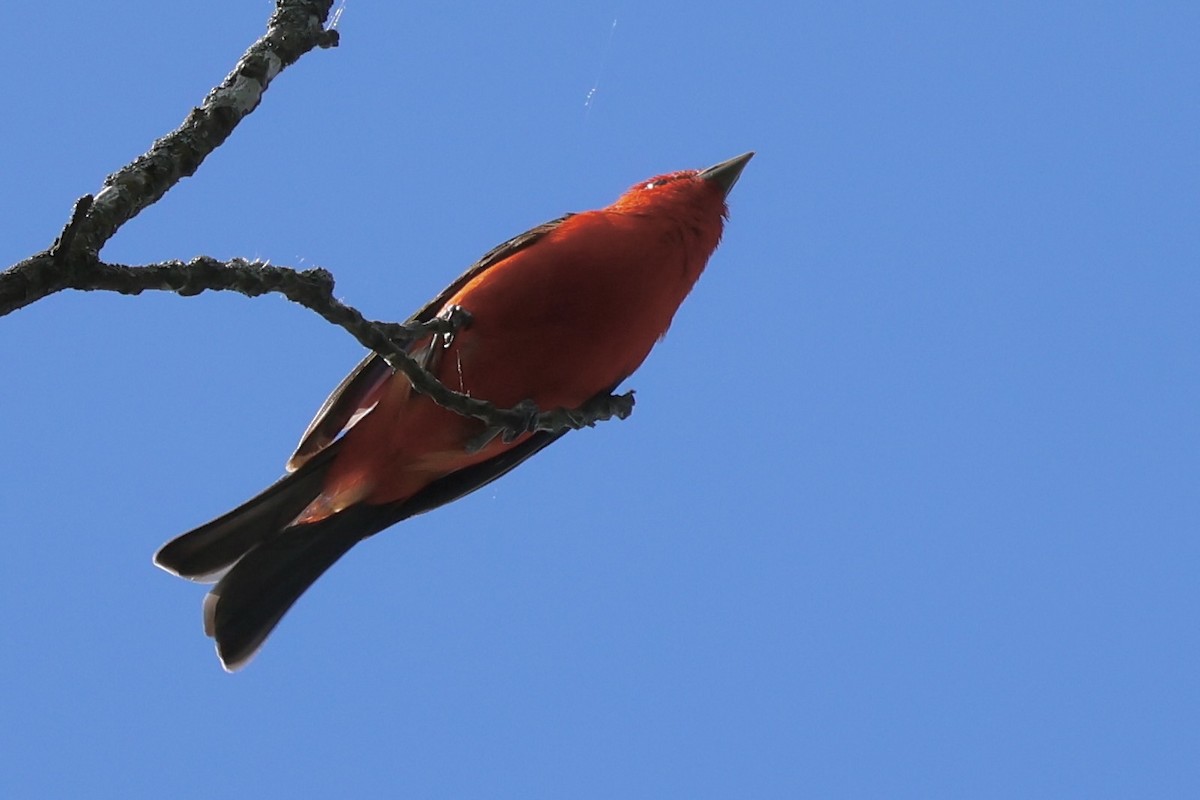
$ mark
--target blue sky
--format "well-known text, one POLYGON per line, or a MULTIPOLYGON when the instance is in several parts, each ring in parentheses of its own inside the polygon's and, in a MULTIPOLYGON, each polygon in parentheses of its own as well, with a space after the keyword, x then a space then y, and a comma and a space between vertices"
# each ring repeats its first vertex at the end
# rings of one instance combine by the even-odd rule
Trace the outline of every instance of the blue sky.
MULTIPOLYGON (((312 413, 361 352, 348 336, 278 298, 60 295, 0 320, 4 400, 2 624, 0 795, 18 797, 404 796, 419 797, 1183 797, 1199 793, 1200 409, 1200 13, 1194 3, 839 4, 561 3, 422 7, 351 0, 341 21, 342 47, 309 55, 274 82, 262 106, 196 174, 120 231, 103 256, 132 264, 203 254, 333 270, 341 297, 377 318, 401 320, 492 245, 562 212, 603 206, 640 178, 759 151, 732 195, 726 238, 665 340, 630 383, 640 399, 632 419, 573 434, 499 483, 357 547, 305 596, 246 671, 223 674, 200 628, 201 590, 152 568, 149 555, 166 539, 232 507, 275 478, 312 413)), ((0 262, 8 265, 50 244, 76 200, 178 123, 264 29, 268 2, 82 4, 48 0, 8 9, 15 45, 2 50, 0 262)))

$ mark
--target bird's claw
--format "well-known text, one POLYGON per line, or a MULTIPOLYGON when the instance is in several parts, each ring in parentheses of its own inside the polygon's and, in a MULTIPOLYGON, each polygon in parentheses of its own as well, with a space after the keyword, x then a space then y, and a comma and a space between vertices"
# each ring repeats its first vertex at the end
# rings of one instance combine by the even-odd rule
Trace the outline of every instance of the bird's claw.
POLYGON ((456 333, 469 327, 473 321, 473 315, 463 307, 457 304, 449 307, 437 316, 427 320, 411 322, 403 324, 387 323, 375 323, 393 342, 405 348, 413 342, 430 335, 443 338, 443 346, 447 347, 451 344, 456 333))
POLYGON ((439 323, 440 333, 442 340, 442 348, 450 347, 458 331, 466 329, 473 321, 473 315, 460 305, 455 304, 450 306, 432 322, 439 323))
POLYGON ((445 320, 454 331, 466 329, 472 324, 474 317, 469 311, 460 305, 454 304, 447 308, 440 318, 445 320))

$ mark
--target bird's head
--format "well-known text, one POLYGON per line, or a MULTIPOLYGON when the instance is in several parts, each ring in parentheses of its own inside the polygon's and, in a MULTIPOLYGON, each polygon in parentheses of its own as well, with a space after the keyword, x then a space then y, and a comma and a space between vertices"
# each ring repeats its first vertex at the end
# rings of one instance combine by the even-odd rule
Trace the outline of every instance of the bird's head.
POLYGON ((718 225, 727 213, 725 199, 754 153, 748 152, 702 170, 684 170, 652 177, 633 186, 610 206, 611 210, 633 213, 664 214, 671 216, 704 220, 718 225))

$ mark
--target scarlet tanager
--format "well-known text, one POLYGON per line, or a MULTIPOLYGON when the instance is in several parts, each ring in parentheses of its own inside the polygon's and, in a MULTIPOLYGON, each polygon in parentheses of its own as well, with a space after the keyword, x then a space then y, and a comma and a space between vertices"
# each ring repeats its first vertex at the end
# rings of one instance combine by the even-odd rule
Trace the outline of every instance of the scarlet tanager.
MULTIPOLYGON (((666 330, 720 241, 727 209, 724 200, 753 154, 748 152, 704 170, 688 170, 657 176, 635 185, 605 209, 566 215, 530 230, 493 249, 409 320, 425 322, 457 306, 468 312, 469 324, 451 334, 429 335, 411 345, 407 352, 446 386, 507 409, 529 399, 541 409, 575 408, 610 392, 637 369, 666 330)), ((455 500, 493 481, 562 436, 565 431, 524 433, 508 442, 497 436, 478 450, 467 446, 485 431, 484 422, 444 409, 417 391, 377 353, 360 363, 326 401, 304 435, 282 479, 234 510, 165 544, 155 555, 155 564, 176 575, 200 582, 217 582, 203 602, 204 628, 227 671, 244 666, 300 595, 354 544, 400 521, 455 500)))

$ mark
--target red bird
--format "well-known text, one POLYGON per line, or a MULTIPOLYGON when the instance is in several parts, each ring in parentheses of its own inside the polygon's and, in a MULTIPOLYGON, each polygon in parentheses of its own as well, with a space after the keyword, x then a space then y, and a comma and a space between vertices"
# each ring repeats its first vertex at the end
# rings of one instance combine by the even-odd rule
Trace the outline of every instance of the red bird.
MULTIPOLYGON (((537 227, 493 249, 409 320, 422 323, 459 306, 469 314, 470 324, 450 335, 428 336, 410 346, 408 353, 448 387, 506 408, 531 399, 540 409, 575 408, 609 393, 638 368, 667 328, 719 243, 727 210, 724 200, 753 154, 746 153, 701 171, 688 170, 658 176, 637 184, 605 209, 568 215, 537 227)), ((485 431, 484 423, 442 408, 418 392, 379 355, 371 354, 351 372, 320 409, 287 465, 289 474, 238 508, 165 544, 154 556, 155 564, 176 575, 201 582, 217 581, 203 602, 204 627, 227 671, 243 667, 299 596, 354 544, 400 521, 455 500, 496 479, 559 438, 566 431, 526 433, 507 442, 497 436, 479 450, 467 446, 485 431)))

